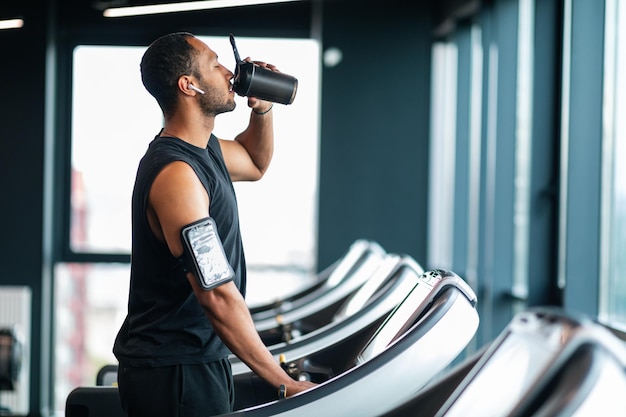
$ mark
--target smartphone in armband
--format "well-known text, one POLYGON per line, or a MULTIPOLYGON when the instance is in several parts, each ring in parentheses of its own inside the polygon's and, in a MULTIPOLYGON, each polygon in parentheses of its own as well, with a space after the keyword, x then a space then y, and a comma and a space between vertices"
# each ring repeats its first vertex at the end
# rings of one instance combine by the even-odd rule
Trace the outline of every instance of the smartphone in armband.
POLYGON ((196 276, 201 287, 205 290, 210 290, 233 279, 234 277, 234 272, 226 256, 219 236, 217 232, 217 227, 214 220, 210 217, 206 217, 190 224, 182 228, 181 233, 181 239, 183 243, 184 251, 184 255, 188 270, 196 276))

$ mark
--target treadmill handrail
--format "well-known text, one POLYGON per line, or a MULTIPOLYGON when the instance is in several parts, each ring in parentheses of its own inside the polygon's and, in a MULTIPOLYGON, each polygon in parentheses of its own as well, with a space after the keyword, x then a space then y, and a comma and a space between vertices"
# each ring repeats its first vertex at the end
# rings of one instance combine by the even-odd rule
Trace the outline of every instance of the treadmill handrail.
POLYGON ((453 287, 459 290, 472 306, 476 306, 477 298, 470 286, 454 272, 443 270, 432 270, 424 273, 419 277, 419 282, 406 297, 389 315, 386 321, 380 327, 363 349, 357 358, 358 362, 363 362, 378 354, 401 335, 410 327, 425 313, 436 298, 440 296, 446 288, 453 287))
POLYGON ((388 281, 392 277, 394 272, 402 267, 407 267, 415 271, 418 275, 422 275, 424 271, 422 267, 415 259, 408 255, 397 255, 389 254, 376 271, 340 308, 335 315, 335 319, 355 314, 371 301, 376 294, 388 281))
POLYGON ((477 329, 479 319, 476 310, 461 293, 450 287, 435 303, 418 324, 412 327, 379 355, 340 374, 335 376, 312 389, 295 395, 285 400, 275 401, 244 409, 220 416, 238 416, 259 417, 270 415, 309 417, 322 415, 329 417, 350 415, 371 416, 381 415, 388 409, 392 409, 400 404, 452 362, 471 340, 477 329), (400 374, 407 380, 400 382, 396 380, 400 374), (419 372, 406 371, 415 367, 419 372), (441 346, 441 340, 448 341, 441 346), (439 345, 439 349, 431 348, 439 345), (365 391, 368 395, 362 396, 365 391))
POLYGON ((489 361, 501 352, 498 352, 511 337, 522 338, 521 342, 532 348, 536 347, 535 340, 539 337, 543 337, 545 346, 542 347, 543 362, 538 364, 536 356, 532 361, 536 369, 526 385, 518 394, 507 415, 515 415, 515 410, 525 407, 530 398, 539 391, 545 388, 545 384, 558 372, 576 350, 587 344, 600 344, 613 354, 626 370, 626 347, 604 327, 591 321, 585 316, 573 314, 566 314, 561 308, 543 307, 536 307, 517 314, 509 324, 489 346, 478 362, 443 405, 435 417, 444 417, 455 407, 461 407, 456 404, 459 400, 463 401, 465 391, 471 388, 473 382, 487 367, 489 361))
POLYGON ((274 318, 277 314, 281 314, 304 305, 321 297, 328 292, 333 290, 345 280, 350 277, 351 271, 360 263, 362 258, 373 254, 380 256, 384 255, 386 252, 377 242, 360 239, 352 243, 347 252, 335 262, 335 265, 323 284, 313 291, 306 294, 298 298, 280 303, 276 299, 272 304, 274 308, 271 308, 256 312, 252 315, 255 322, 274 318))
MULTIPOLYGON (((267 347, 277 360, 284 353, 290 360, 297 359, 310 355, 332 344, 336 344, 378 322, 388 315, 406 296, 417 283, 415 279, 419 276, 419 272, 414 270, 412 262, 407 262, 408 258, 396 255, 387 257, 387 262, 377 270, 375 274, 395 276, 396 280, 386 293, 381 294, 379 298, 365 306, 363 310, 350 316, 342 317, 328 324, 301 336, 288 343, 284 342, 267 347)), ((233 375, 247 372, 251 370, 235 356, 231 355, 230 359, 233 375)))
POLYGON ((369 253, 359 260, 345 279, 335 287, 327 292, 316 297, 308 302, 290 310, 262 320, 255 321, 255 327, 258 332, 266 331, 277 328, 282 324, 292 323, 312 315, 319 311, 345 299, 355 292, 360 286, 364 284, 373 273, 388 254, 369 253), (280 322, 277 320, 280 316, 280 322))

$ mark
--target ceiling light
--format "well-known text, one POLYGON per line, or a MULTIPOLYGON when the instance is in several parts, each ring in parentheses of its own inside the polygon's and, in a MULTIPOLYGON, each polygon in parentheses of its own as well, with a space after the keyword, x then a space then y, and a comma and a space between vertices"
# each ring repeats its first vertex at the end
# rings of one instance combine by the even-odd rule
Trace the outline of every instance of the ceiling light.
POLYGON ((24 22, 23 19, 8 19, 4 20, 0 20, 0 30, 7 29, 14 29, 23 27, 24 22))
POLYGON ((121 17, 142 15, 180 12, 201 10, 244 6, 277 3, 290 2, 296 0, 205 0, 197 1, 152 5, 134 6, 111 8, 104 10, 103 15, 106 17, 121 17))

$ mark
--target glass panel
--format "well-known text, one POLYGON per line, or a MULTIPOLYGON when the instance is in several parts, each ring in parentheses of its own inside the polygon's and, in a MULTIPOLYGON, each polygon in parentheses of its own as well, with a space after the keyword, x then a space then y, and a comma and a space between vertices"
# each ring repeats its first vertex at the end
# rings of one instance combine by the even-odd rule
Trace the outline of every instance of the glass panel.
POLYGON ((602 283, 601 316, 609 325, 626 330, 626 167, 623 162, 626 158, 626 120, 620 116, 626 113, 626 81, 622 75, 626 69, 626 7, 620 1, 607 1, 606 22, 606 65, 611 67, 605 72, 605 115, 605 120, 609 126, 605 126, 606 142, 610 148, 604 153, 608 158, 605 164, 608 169, 608 187, 604 187, 604 193, 610 194, 603 196, 603 204, 610 206, 605 212, 609 216, 608 227, 602 228, 608 236, 608 267, 602 283))
POLYGON ((468 231, 466 279, 472 288, 478 288, 478 277, 480 237, 480 232, 479 228, 480 220, 481 169, 481 153, 483 128, 482 124, 483 110, 483 40, 481 26, 473 25, 471 31, 471 67, 469 121, 470 125, 468 157, 468 207, 467 219, 468 231))
POLYGON ((130 253, 130 201, 137 164, 151 137, 155 135, 162 124, 161 112, 156 102, 145 90, 141 82, 138 64, 145 48, 112 46, 79 46, 74 50, 72 132, 72 166, 70 247, 74 252, 107 252, 130 253))
POLYGON ((432 48, 431 113, 430 150, 430 162, 429 198, 428 265, 434 268, 450 268, 452 264, 453 230, 453 221, 455 164, 448 163, 455 160, 456 148, 455 142, 456 132, 456 111, 458 57, 457 46, 450 42, 435 42, 432 48))
POLYGON ((77 386, 86 385, 95 385, 97 372, 104 365, 117 362, 112 353, 113 342, 126 314, 129 274, 129 266, 121 264, 58 264, 55 269, 54 330, 54 379, 55 389, 54 398, 56 407, 62 409, 69 392, 77 386))
POLYGON ((19 415, 29 415, 30 383, 30 370, 31 356, 28 352, 32 351, 31 324, 32 292, 29 286, 15 286, 1 285, 0 290, 0 416, 19 415))
MULTIPOLYGON (((514 215, 515 237, 514 245, 515 255, 514 262, 513 293, 521 299, 526 298, 528 293, 528 262, 530 215, 531 148, 532 116, 532 93, 533 85, 532 74, 533 70, 534 16, 534 0, 519 0, 519 7, 517 89, 517 131, 515 155, 515 198, 514 215)), ((522 310, 526 307, 522 302, 513 306, 515 311, 522 310)))
MULTIPOLYGON (((130 253, 130 199, 137 165, 149 142, 162 125, 161 113, 156 102, 145 90, 141 82, 138 66, 145 47, 93 46, 78 46, 74 53, 73 115, 72 132, 72 181, 71 248, 75 252, 130 253)), ((238 38, 237 45, 241 55, 273 63, 283 72, 293 75, 300 81, 295 102, 290 106, 276 105, 274 110, 275 152, 271 167, 262 180, 253 184, 236 183, 240 209, 241 225, 250 269, 259 273, 275 267, 288 268, 300 275, 312 272, 315 266, 318 162, 319 45, 315 40, 238 38)), ((245 98, 236 97, 238 110, 216 118, 215 135, 224 138, 232 138, 246 126, 249 116, 245 98)), ((233 70, 235 62, 228 38, 203 38, 218 54, 222 63, 233 70)))

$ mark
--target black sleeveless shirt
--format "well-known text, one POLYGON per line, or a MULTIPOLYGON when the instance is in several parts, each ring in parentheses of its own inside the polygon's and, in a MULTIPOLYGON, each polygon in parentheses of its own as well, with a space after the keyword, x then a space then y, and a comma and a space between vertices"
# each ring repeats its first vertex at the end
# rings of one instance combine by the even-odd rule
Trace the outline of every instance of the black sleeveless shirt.
POLYGON ((127 316, 116 338, 113 351, 120 364, 127 366, 164 366, 168 365, 211 362, 227 357, 230 352, 215 333, 195 296, 178 259, 172 256, 165 242, 158 240, 151 230, 146 215, 150 188, 158 173, 167 165, 175 161, 184 161, 193 168, 209 195, 209 214, 215 221, 227 257, 235 273, 234 282, 245 297, 246 267, 239 225, 238 210, 234 189, 224 162, 218 139, 211 135, 207 148, 202 149, 176 138, 157 136, 151 143, 139 165, 132 198, 132 246, 130 287, 127 316))

